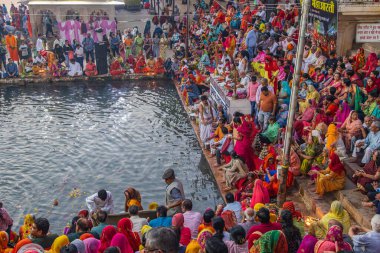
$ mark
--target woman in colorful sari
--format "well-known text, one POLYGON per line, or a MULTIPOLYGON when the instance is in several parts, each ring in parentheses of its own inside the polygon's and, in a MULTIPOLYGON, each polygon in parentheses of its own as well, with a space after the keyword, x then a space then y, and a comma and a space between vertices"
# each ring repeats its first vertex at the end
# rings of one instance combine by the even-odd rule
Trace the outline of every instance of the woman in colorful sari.
POLYGON ((314 249, 316 242, 317 244, 318 239, 313 236, 309 234, 303 238, 303 239, 297 252, 298 253, 314 253, 314 249))
POLYGON ((231 159, 230 163, 227 164, 223 167, 226 185, 228 190, 232 189, 237 181, 245 177, 246 177, 248 171, 247 167, 242 158, 237 155, 235 151, 234 150, 231 154, 232 159, 231 159))
POLYGON ((169 43, 167 38, 164 32, 161 36, 160 42, 159 44, 160 48, 159 52, 160 50, 160 57, 163 59, 167 58, 166 57, 166 52, 168 47, 168 43, 169 43))
POLYGON ((142 53, 142 48, 144 44, 144 39, 142 38, 140 33, 139 32, 134 40, 135 54, 136 56, 140 55, 141 51, 142 53))
POLYGON ((266 56, 265 59, 264 69, 265 71, 264 78, 267 78, 269 82, 273 87, 274 85, 274 91, 276 95, 278 91, 277 88, 277 83, 275 80, 275 76, 276 78, 279 69, 277 65, 277 62, 270 56, 266 56))
POLYGON ((347 99, 347 101, 351 109, 357 111, 358 113, 361 112, 361 103, 365 102, 364 101, 364 98, 363 93, 360 89, 355 83, 351 83, 348 94, 347 99))
POLYGON ((357 72, 362 74, 367 77, 369 76, 372 71, 376 69, 378 60, 377 57, 378 56, 374 53, 370 53, 367 59, 365 66, 357 71, 357 72))
POLYGON ((166 73, 165 72, 164 62, 163 59, 160 57, 158 57, 155 62, 154 69, 154 73, 158 75, 166 73))
POLYGON ((112 76, 116 76, 124 74, 126 71, 127 70, 123 69, 118 59, 115 58, 111 64, 110 67, 110 73, 112 76))
POLYGON ((315 114, 317 106, 315 100, 308 100, 309 105, 304 112, 297 117, 295 123, 294 122, 295 136, 296 141, 300 141, 309 131, 308 130, 307 132, 305 128, 310 126, 315 114))
POLYGON ((254 208, 257 203, 261 203, 266 204, 270 202, 270 199, 268 191, 266 187, 264 187, 263 182, 262 180, 258 179, 256 179, 254 184, 251 201, 250 206, 252 208, 254 208))
POLYGON ((278 104, 280 105, 284 104, 289 105, 291 92, 291 89, 288 82, 286 81, 282 81, 281 84, 281 88, 278 97, 278 104))
POLYGON ((376 108, 377 106, 377 102, 375 97, 377 97, 377 94, 375 93, 369 93, 368 96, 367 100, 361 105, 362 110, 365 116, 371 116, 373 112, 376 108))
POLYGON ((343 234, 347 234, 349 229, 351 225, 350 221, 350 217, 346 210, 344 210, 342 203, 336 200, 331 203, 331 204, 329 212, 322 217, 322 219, 312 224, 312 226, 314 229, 316 237, 320 239, 325 237, 327 233, 328 229, 328 225, 330 220, 335 220, 339 222, 343 225, 343 234))
POLYGON ((362 130, 363 126, 361 121, 358 117, 358 113, 355 111, 351 111, 349 115, 342 125, 340 129, 340 130, 342 134, 342 138, 345 144, 345 146, 347 150, 351 150, 351 141, 354 137, 355 139, 359 138, 362 134, 362 130))
POLYGON ((308 89, 307 94, 305 100, 306 101, 299 101, 299 111, 301 115, 310 105, 309 100, 313 100, 317 103, 319 101, 320 95, 313 85, 308 85, 308 89))
POLYGON ((269 153, 264 159, 263 165, 261 169, 261 170, 264 174, 264 181, 263 185, 268 191, 270 197, 274 197, 277 195, 278 189, 278 182, 276 174, 277 174, 277 163, 275 159, 275 154, 271 153, 269 153))
POLYGON ((252 143, 252 130, 249 123, 244 120, 242 121, 240 117, 235 117, 234 120, 234 124, 236 127, 237 132, 237 136, 232 138, 237 141, 236 142, 234 148, 236 154, 243 158, 249 170, 250 171, 254 170, 253 154, 253 150, 251 145, 252 143))
POLYGON ((282 227, 281 231, 285 234, 289 253, 296 253, 297 250, 302 240, 302 235, 299 229, 294 225, 293 221, 293 217, 292 213, 288 210, 282 210, 280 214, 280 218, 279 220, 281 224, 282 227))
POLYGON ((141 196, 139 192, 135 189, 131 187, 129 187, 124 191, 125 199, 125 212, 128 212, 129 207, 133 205, 139 207, 139 210, 143 210, 141 203, 141 196))
POLYGON ((339 129, 340 129, 346 120, 350 115, 350 108, 346 101, 342 101, 344 102, 340 103, 339 108, 335 116, 335 120, 334 121, 339 129))
POLYGON ((359 48, 357 51, 356 55, 353 57, 354 63, 353 67, 354 71, 358 71, 360 69, 364 67, 365 63, 365 55, 364 50, 363 48, 359 48))
POLYGON ((88 59, 90 60, 86 63, 85 71, 84 71, 86 76, 96 76, 98 73, 97 68, 95 64, 96 63, 93 63, 92 59, 88 59))
POLYGON ((0 231, 0 253, 11 253, 13 249, 14 248, 8 248, 9 238, 8 233, 4 231, 0 231))
POLYGON ((313 137, 310 133, 309 135, 305 146, 302 146, 305 148, 297 148, 296 151, 302 161, 300 169, 300 171, 302 175, 306 175, 308 173, 315 158, 318 154, 319 152, 318 141, 318 137, 313 137))
POLYGON ((67 236, 66 235, 62 235, 58 237, 54 240, 54 241, 52 245, 50 250, 47 252, 52 253, 60 253, 61 248, 62 248, 70 243, 70 242, 67 236))
POLYGON ((334 151, 341 152, 343 148, 344 151, 345 149, 344 144, 342 140, 341 136, 335 124, 333 123, 331 123, 328 128, 327 130, 326 137, 326 142, 325 147, 329 152, 334 151))
POLYGON ((288 253, 288 247, 287 243, 286 238, 283 232, 279 230, 272 230, 262 235, 254 244, 251 248, 250 251, 252 253, 264 253, 268 252, 275 253, 288 253))
POLYGON ((9 55, 12 60, 13 58, 13 61, 18 62, 19 58, 17 43, 17 39, 16 36, 13 35, 11 31, 10 33, 5 36, 5 40, 9 55))
POLYGON ((293 220, 293 225, 299 229, 302 237, 304 234, 304 230, 305 224, 301 213, 300 212, 295 210, 295 206, 293 202, 289 201, 288 201, 283 204, 282 210, 288 210, 292 214, 293 220))
POLYGON ((263 63, 265 59, 266 55, 266 54, 262 48, 262 46, 258 46, 257 49, 257 56, 253 59, 251 64, 253 69, 255 72, 259 72, 260 76, 264 76, 264 63, 263 63))
POLYGON ((31 229, 34 222, 34 218, 33 215, 29 214, 26 214, 24 218, 24 222, 22 226, 20 227, 19 232, 19 239, 21 240, 29 237, 30 233, 31 233, 31 229))
POLYGON ((124 234, 133 250, 133 252, 138 251, 139 247, 139 246, 141 243, 139 235, 137 232, 133 232, 132 229, 133 229, 133 225, 132 221, 128 218, 122 218, 117 224, 118 232, 124 234))
MULTIPOLYGON (((135 250, 133 250, 131 246, 129 241, 125 235, 121 233, 117 233, 112 239, 110 245, 110 247, 117 247, 120 253, 133 253, 137 251, 135 250)), ((137 250, 138 252, 138 249, 137 250)))
POLYGON ((191 232, 189 228, 188 227, 184 227, 184 217, 182 213, 178 213, 174 215, 172 219, 172 228, 177 235, 177 237, 181 246, 185 246, 185 247, 190 243, 191 239, 191 232))
POLYGON ((99 253, 103 253, 108 247, 110 247, 111 242, 113 237, 116 235, 117 231, 115 227, 110 225, 108 225, 103 229, 102 234, 100 238, 101 244, 99 249, 99 253))
POLYGON ((248 174, 247 172, 247 178, 243 183, 242 181, 241 187, 240 185, 235 193, 235 200, 241 202, 245 201, 247 198, 252 196, 252 191, 254 187, 255 180, 255 175, 253 172, 249 172, 248 174))
POLYGON ((313 171, 313 174, 317 174, 316 185, 316 189, 315 191, 318 195, 317 199, 322 199, 324 194, 331 191, 340 190, 344 188, 346 178, 345 177, 346 172, 344 167, 340 160, 339 156, 334 152, 332 152, 329 157, 330 161, 327 169, 317 172, 313 171))
POLYGON ((336 252, 349 252, 353 251, 351 245, 343 240, 343 233, 342 228, 336 225, 330 227, 324 240, 319 240, 316 244, 314 250, 315 253, 336 252))
POLYGON ((143 54, 140 54, 136 63, 136 65, 134 71, 136 73, 143 73, 146 65, 145 58, 143 54))
POLYGON ((373 152, 372 159, 363 167, 363 171, 355 171, 353 176, 353 180, 356 184, 358 188, 359 189, 364 192, 368 192, 373 191, 373 189, 372 182, 377 181, 380 179, 380 164, 378 164, 378 155, 379 157, 378 151, 374 151, 376 152, 373 152))
POLYGON ((100 241, 98 239, 92 238, 88 238, 84 240, 83 240, 85 247, 86 253, 98 253, 98 252, 100 245, 100 241))

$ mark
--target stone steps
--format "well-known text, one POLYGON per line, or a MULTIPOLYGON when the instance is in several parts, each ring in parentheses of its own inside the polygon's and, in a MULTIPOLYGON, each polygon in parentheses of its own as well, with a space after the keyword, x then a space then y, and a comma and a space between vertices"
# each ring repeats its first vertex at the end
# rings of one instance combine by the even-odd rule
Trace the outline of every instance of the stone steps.
POLYGON ((343 161, 347 174, 347 179, 343 190, 336 191, 325 194, 324 199, 322 200, 315 200, 316 194, 310 190, 310 188, 308 185, 309 179, 300 177, 296 178, 296 185, 308 209, 309 209, 316 214, 319 219, 328 212, 330 208, 330 204, 335 200, 341 201, 344 207, 350 215, 353 221, 359 225, 367 228, 371 230, 371 225, 370 223, 371 219, 375 213, 375 209, 362 207, 361 203, 365 195, 358 191, 356 191, 356 186, 351 180, 353 174, 355 170, 361 169, 357 164, 352 162, 352 158, 348 158, 343 161))

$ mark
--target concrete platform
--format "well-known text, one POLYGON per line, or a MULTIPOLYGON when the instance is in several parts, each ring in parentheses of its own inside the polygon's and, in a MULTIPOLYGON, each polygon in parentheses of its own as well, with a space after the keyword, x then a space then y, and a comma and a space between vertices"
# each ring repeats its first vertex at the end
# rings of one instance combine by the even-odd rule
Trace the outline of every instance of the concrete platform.
POLYGON ((310 190, 310 186, 307 184, 311 181, 307 178, 297 177, 296 180, 296 185, 303 199, 307 208, 317 215, 319 219, 329 211, 330 205, 335 199, 341 201, 344 207, 350 215, 353 222, 361 226, 371 229, 370 221, 375 213, 375 208, 370 208, 362 207, 361 203, 365 197, 362 193, 356 190, 356 186, 351 180, 353 174, 355 170, 362 169, 355 163, 353 163, 352 158, 349 158, 342 161, 346 169, 347 177, 345 186, 344 190, 336 191, 325 194, 324 199, 320 200, 313 199, 316 197, 316 194, 310 190))

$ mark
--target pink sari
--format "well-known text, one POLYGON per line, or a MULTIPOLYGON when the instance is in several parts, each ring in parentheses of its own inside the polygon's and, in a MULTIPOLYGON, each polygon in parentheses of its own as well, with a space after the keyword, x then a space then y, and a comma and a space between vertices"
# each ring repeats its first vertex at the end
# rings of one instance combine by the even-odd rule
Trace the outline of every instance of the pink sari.
POLYGON ((346 120, 347 118, 350 114, 350 109, 349 105, 345 102, 343 102, 342 107, 337 111, 336 116, 335 122, 336 122, 338 128, 340 128, 346 120))
POLYGON ((334 252, 338 252, 346 250, 351 252, 352 248, 349 243, 343 241, 343 233, 342 228, 336 225, 334 225, 329 229, 327 234, 325 240, 321 240, 316 243, 314 250, 315 253, 334 252))
POLYGON ((267 189, 263 186, 263 184, 262 180, 258 179, 257 179, 254 184, 253 193, 250 205, 251 208, 255 208, 253 207, 258 203, 266 204, 270 202, 269 194, 267 189))
POLYGON ((236 129, 242 139, 236 141, 234 149, 237 154, 238 155, 243 158, 248 167, 250 171, 254 170, 253 154, 253 150, 251 146, 251 140, 252 130, 250 124, 244 120, 243 119, 242 125, 241 125, 236 129))

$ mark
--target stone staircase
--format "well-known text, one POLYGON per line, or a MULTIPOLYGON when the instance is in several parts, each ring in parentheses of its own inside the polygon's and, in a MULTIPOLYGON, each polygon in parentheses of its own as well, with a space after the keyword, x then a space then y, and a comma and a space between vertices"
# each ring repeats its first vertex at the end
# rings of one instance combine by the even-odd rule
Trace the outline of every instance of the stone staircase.
POLYGON ((375 208, 370 208, 362 207, 361 203, 365 196, 360 192, 356 190, 356 186, 351 180, 353 173, 360 168, 357 164, 352 162, 352 158, 348 158, 342 161, 346 169, 347 174, 347 178, 345 186, 343 190, 326 193, 323 200, 318 200, 314 199, 317 195, 309 189, 311 188, 307 184, 311 181, 307 178, 302 178, 300 177, 296 178, 296 185, 308 209, 317 215, 319 219, 329 211, 330 205, 335 199, 341 201, 344 207, 351 217, 354 222, 361 226, 371 229, 370 221, 375 213, 375 208))

